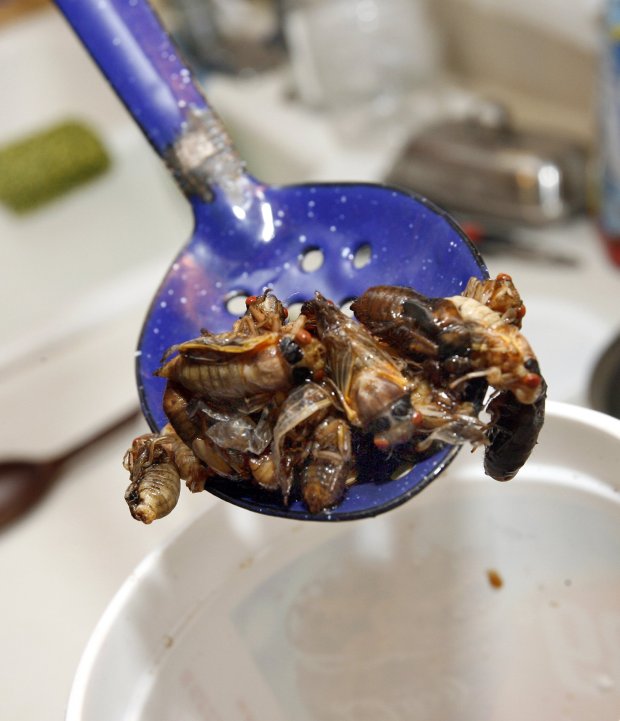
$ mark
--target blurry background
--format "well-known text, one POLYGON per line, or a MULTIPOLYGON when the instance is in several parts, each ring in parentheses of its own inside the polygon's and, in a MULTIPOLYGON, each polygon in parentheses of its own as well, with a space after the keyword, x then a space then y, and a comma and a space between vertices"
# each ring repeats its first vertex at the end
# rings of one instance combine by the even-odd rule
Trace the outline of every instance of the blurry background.
MULTIPOLYGON (((602 0, 281 0, 158 0, 158 10, 195 68, 253 174, 271 183, 317 180, 385 180, 410 187, 452 209, 479 245, 492 273, 510 272, 528 305, 523 329, 538 353, 553 399, 588 405, 599 358, 615 337, 620 325, 620 270, 614 261, 616 245, 598 231, 600 161, 612 151, 601 140, 600 126, 615 119, 616 106, 602 101, 611 89, 600 81, 605 34, 602 0)), ((190 210, 159 161, 53 6, 43 0, 6 0, 0 4, 0 177, 0 284, 2 300, 0 367, 1 458, 45 461, 61 456, 137 409, 132 360, 142 318, 158 281, 191 230, 190 210), (54 183, 48 130, 74 120, 98 142, 98 166, 76 146, 61 161, 68 176, 79 166, 72 190, 57 187, 56 198, 16 209, 11 193, 27 139, 37 185, 54 183)), ((13 719, 60 718, 79 656, 94 625, 116 589, 143 555, 214 502, 210 496, 183 496, 173 515, 147 529, 130 520, 122 496, 127 480, 120 461, 132 437, 145 430, 144 421, 136 418, 60 468, 59 482, 26 517, 0 531, 0 573, 5 580, 2 593, 0 714, 13 719), (36 677, 38 693, 24 692, 36 677)), ((1 479, 0 499, 10 501, 16 487, 1 479)), ((599 407, 612 397, 606 386, 597 395, 599 407)), ((34 190, 26 183, 21 200, 32 201, 34 190)))

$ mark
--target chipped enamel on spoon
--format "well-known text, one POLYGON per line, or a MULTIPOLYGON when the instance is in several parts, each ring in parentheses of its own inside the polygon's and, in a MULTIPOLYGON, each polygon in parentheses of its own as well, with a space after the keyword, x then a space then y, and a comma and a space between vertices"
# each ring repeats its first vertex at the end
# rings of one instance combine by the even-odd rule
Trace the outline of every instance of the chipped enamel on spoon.
MULTIPOLYGON (((166 422, 161 403, 165 380, 152 376, 166 348, 198 335, 203 326, 216 333, 229 328, 237 317, 230 304, 231 298, 258 294, 268 287, 289 305, 302 302, 317 290, 342 305, 376 283, 407 285, 433 297, 459 294, 471 276, 488 277, 486 267, 472 244, 448 215, 424 199, 401 190, 373 184, 341 183, 269 186, 248 174, 226 131, 147 0, 55 0, 156 151, 163 158, 192 207, 195 225, 191 238, 177 256, 158 289, 146 317, 137 349, 137 378, 142 409, 153 431, 160 430, 166 422), (310 251, 320 251, 322 266, 313 272, 306 270, 310 251), (365 265, 355 261, 366 248, 369 260, 365 265)), ((284 507, 277 495, 223 479, 207 489, 225 500, 257 512, 296 519, 341 520, 377 515, 406 501, 437 477, 459 450, 448 446, 402 475, 395 460, 370 449, 358 458, 360 479, 337 508, 311 516, 299 501, 284 507)))

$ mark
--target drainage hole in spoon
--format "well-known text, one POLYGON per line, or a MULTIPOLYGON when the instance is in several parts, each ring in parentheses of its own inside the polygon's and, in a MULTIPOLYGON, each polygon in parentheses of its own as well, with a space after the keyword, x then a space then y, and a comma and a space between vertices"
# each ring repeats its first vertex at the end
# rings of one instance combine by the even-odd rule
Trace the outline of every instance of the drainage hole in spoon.
POLYGON ((353 317, 353 312, 351 308, 351 304, 355 301, 355 297, 348 297, 341 301, 339 305, 340 309, 345 315, 349 317, 353 317))
POLYGON ((300 314, 303 303, 301 302, 295 302, 287 306, 289 323, 296 320, 300 314))
POLYGON ((228 312, 237 318, 244 315, 246 311, 246 299, 251 293, 244 290, 239 290, 229 293, 225 298, 225 306, 228 312))
POLYGON ((366 242, 359 246, 355 252, 352 261, 353 265, 356 269, 360 269, 364 267, 370 263, 372 255, 370 243, 366 242))
MULTIPOLYGON (((325 260, 324 250, 316 246, 305 249, 299 256, 299 264, 302 270, 307 273, 317 272, 323 265, 325 260)), ((225 300, 226 310, 233 316, 238 317, 243 315, 246 310, 245 300, 251 293, 246 290, 237 290, 228 294, 225 300)), ((372 256, 371 243, 365 242, 359 246, 351 257, 351 261, 354 267, 359 270, 370 263, 372 256)), ((294 321, 301 313, 302 302, 295 302, 287 306, 289 321, 294 321)), ((339 302, 340 309, 349 317, 353 316, 351 305, 356 297, 347 297, 339 302)))
POLYGON ((302 270, 308 273, 316 271, 321 268, 325 260, 323 251, 317 247, 311 247, 306 250, 300 255, 299 262, 302 270))

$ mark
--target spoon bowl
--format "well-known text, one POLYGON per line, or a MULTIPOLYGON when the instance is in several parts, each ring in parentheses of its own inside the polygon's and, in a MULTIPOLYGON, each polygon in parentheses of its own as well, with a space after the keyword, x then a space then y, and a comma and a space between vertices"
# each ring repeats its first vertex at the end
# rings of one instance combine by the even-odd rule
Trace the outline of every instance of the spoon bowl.
MULTIPOLYGON (((59 6, 157 151, 166 162, 192 206, 195 224, 193 235, 172 264, 155 295, 143 327, 136 354, 137 379, 142 409, 152 429, 158 432, 167 422, 161 403, 165 380, 153 376, 165 350, 174 344, 198 336, 202 327, 216 333, 228 329, 242 312, 234 299, 260 294, 267 286, 288 305, 300 303, 319 291, 342 306, 370 286, 378 284, 408 285, 432 297, 459 294, 471 276, 489 277, 483 261, 464 233, 446 213, 421 197, 387 186, 361 183, 308 184, 277 187, 266 185, 247 173, 224 128, 146 0, 56 0, 59 6)), ((403 474, 396 460, 365 446, 358 448, 359 479, 335 510, 311 515, 299 501, 285 507, 278 497, 247 485, 224 480, 208 485, 208 490, 234 504, 266 514, 312 520, 341 520, 376 515, 405 501, 437 477, 459 450, 448 446, 403 474)))

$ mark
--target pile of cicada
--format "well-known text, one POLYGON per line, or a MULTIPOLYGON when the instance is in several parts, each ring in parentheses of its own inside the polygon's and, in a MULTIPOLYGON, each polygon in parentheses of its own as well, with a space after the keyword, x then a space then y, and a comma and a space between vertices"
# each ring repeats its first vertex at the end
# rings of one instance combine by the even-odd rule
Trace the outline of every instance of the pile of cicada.
POLYGON ((216 478, 251 484, 279 495, 283 505, 300 498, 312 514, 336 506, 356 479, 359 471, 352 434, 368 437, 379 452, 416 462, 446 444, 485 446, 484 471, 498 481, 512 478, 530 455, 543 422, 546 387, 535 356, 520 330, 525 307, 509 276, 502 274, 490 281, 471 278, 462 294, 447 298, 429 298, 408 287, 373 286, 352 303, 353 318, 317 292, 294 321, 288 321, 286 307, 270 292, 246 298, 247 311, 228 332, 214 334, 204 330, 200 336, 168 349, 156 374, 167 381, 162 404, 169 423, 160 434, 146 434, 135 439, 123 462, 132 479, 125 496, 133 517, 148 523, 169 513, 177 503, 182 478, 192 492, 202 491, 216 478), (473 400, 472 388, 494 390, 486 407, 488 421, 480 420, 481 403, 473 400))

